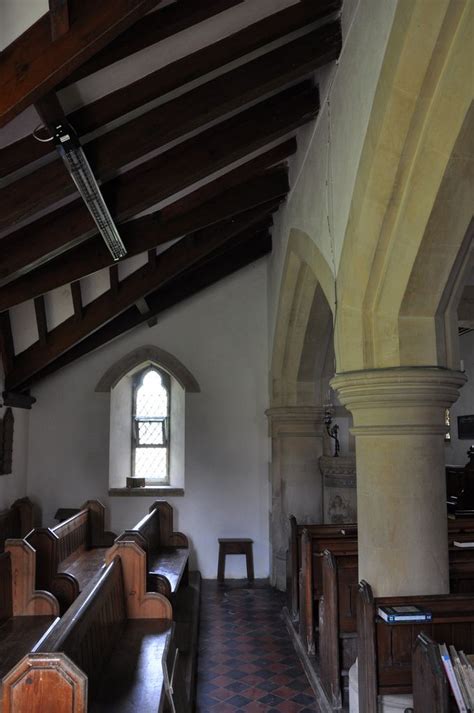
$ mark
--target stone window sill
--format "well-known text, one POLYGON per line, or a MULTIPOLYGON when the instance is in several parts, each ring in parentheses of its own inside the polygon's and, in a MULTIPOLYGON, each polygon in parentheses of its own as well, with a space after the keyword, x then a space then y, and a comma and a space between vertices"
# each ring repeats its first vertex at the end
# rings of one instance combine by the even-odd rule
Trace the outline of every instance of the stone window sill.
POLYGON ((127 497, 132 496, 150 497, 155 496, 162 496, 175 497, 184 496, 184 489, 170 486, 146 486, 141 488, 110 488, 108 492, 109 496, 127 497))

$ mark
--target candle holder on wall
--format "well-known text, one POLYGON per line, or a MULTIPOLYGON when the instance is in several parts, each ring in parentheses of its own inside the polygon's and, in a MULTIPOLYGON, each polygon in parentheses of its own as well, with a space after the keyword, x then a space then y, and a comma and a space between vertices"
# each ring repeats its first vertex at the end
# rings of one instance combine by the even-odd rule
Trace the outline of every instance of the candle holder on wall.
POLYGON ((333 419, 331 406, 327 406, 325 410, 324 421, 326 428, 328 434, 330 438, 334 440, 334 450, 333 457, 339 457, 340 445, 338 436, 339 428, 338 423, 333 423, 333 419))

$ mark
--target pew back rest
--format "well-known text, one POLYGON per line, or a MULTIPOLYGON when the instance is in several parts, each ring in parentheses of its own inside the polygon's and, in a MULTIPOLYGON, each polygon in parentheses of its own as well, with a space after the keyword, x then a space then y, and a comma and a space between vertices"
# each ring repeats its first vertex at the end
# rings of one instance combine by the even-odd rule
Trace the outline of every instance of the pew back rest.
POLYGON ((474 651, 474 600, 472 595, 462 594, 386 597, 374 598, 370 586, 365 582, 361 582, 359 588, 358 606, 359 658, 359 691, 365 690, 371 699, 365 705, 363 709, 370 713, 376 710, 373 706, 373 701, 377 694, 408 693, 412 692, 412 654, 418 634, 424 633, 436 642, 451 644, 464 651, 474 651), (377 616, 377 609, 382 606, 400 606, 415 604, 432 612, 432 622, 408 622, 388 624, 377 616))
POLYGON ((84 550, 90 541, 89 532, 89 509, 82 509, 81 511, 53 528, 35 528, 26 538, 36 551, 36 580, 38 588, 50 590, 52 586, 52 581, 57 572, 60 563, 76 551, 84 550))
POLYGON ((159 553, 160 549, 173 547, 184 548, 189 547, 188 539, 183 533, 173 531, 173 509, 171 505, 165 501, 156 501, 150 508, 149 513, 142 518, 132 529, 127 529, 118 537, 116 541, 133 541, 145 550, 149 556, 159 553))
POLYGON ((10 618, 13 614, 13 612, 11 578, 11 561, 10 554, 6 552, 2 552, 0 555, 0 624, 10 618))
POLYGON ((87 676, 89 683, 89 693, 92 698, 100 680, 102 671, 123 631, 127 619, 122 572, 121 558, 115 557, 110 564, 104 567, 101 576, 93 587, 84 591, 48 635, 40 644, 34 653, 63 651, 87 676))

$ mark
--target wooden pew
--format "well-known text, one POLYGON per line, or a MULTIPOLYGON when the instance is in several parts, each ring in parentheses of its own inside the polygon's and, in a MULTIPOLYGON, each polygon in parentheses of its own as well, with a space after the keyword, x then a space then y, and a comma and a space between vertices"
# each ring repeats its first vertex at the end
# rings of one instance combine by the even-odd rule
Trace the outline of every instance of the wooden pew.
POLYGON ((52 528, 37 528, 28 535, 27 540, 36 549, 36 579, 37 587, 52 592, 58 599, 62 614, 70 606, 90 579, 95 576, 103 563, 106 549, 112 545, 116 537, 114 533, 104 531, 104 522, 105 508, 98 500, 88 500, 76 515, 52 528))
POLYGON ((357 609, 358 633, 359 710, 369 713, 378 713, 377 699, 379 695, 412 693, 412 654, 418 634, 427 634, 434 642, 451 644, 464 651, 474 651, 474 596, 466 594, 386 597, 374 598, 370 585, 363 581, 359 585, 357 609), (377 616, 377 609, 381 606, 400 606, 415 604, 431 611, 434 617, 431 622, 409 622, 388 624, 377 616))
MULTIPOLYGON (((348 543, 346 551, 325 551, 321 560, 322 567, 321 594, 319 602, 319 655, 321 682, 332 705, 336 708, 342 706, 344 683, 349 669, 357 658, 357 621, 358 557, 355 543, 348 543)), ((474 550, 450 548, 449 552, 450 566, 450 593, 474 593, 474 550)))
POLYGON ((5 544, 5 551, 0 554, 0 707, 2 699, 2 678, 41 638, 56 621, 59 613, 59 604, 51 593, 35 590, 35 551, 24 539, 8 539, 5 544))
POLYGON ((25 536, 33 527, 33 506, 29 498, 25 497, 15 501, 10 508, 0 511, 0 552, 4 552, 4 547, 5 541, 9 538, 20 538, 25 536))
MULTIPOLYGON (((299 634, 302 642, 309 654, 315 654, 314 630, 318 619, 318 605, 322 592, 322 555, 326 548, 334 554, 341 552, 357 552, 357 533, 351 524, 348 529, 322 525, 308 527, 296 525, 296 519, 291 518, 293 534, 289 539, 294 552, 289 561, 294 561, 296 550, 300 567, 297 587, 298 597, 293 594, 293 573, 289 581, 290 601, 289 606, 296 606, 293 602, 297 601, 296 619, 299 623, 299 634)), ((474 520, 448 520, 448 542, 450 546, 450 563, 451 593, 474 591, 474 574, 471 560, 474 555, 465 554, 470 551, 453 547, 453 540, 466 541, 474 540, 474 520)))
POLYGON ((126 530, 119 536, 118 540, 135 541, 147 554, 148 590, 158 592, 169 598, 176 594, 180 585, 186 585, 188 581, 188 571, 189 545, 187 537, 182 533, 173 531, 173 510, 171 505, 165 501, 156 501, 150 508, 149 513, 132 528, 126 530))
MULTIPOLYGON (((308 532, 310 537, 317 543, 326 538, 333 540, 338 538, 345 539, 357 539, 357 524, 338 525, 322 524, 298 524, 296 518, 290 514, 289 519, 290 534, 289 532, 289 542, 287 554, 287 589, 288 609, 294 622, 299 617, 299 575, 302 564, 302 553, 301 540, 304 529, 308 532)), ((325 549, 320 546, 317 551, 321 552, 325 549)))
POLYGON ((144 587, 146 580, 146 554, 133 542, 121 542, 108 551, 107 560, 98 579, 87 586, 64 615, 37 646, 4 677, 4 698, 3 713, 15 713, 19 711, 58 713, 125 713, 133 710, 142 713, 156 713, 163 710, 165 693, 162 666, 162 661, 167 655, 173 630, 171 602, 159 593, 146 592, 144 587))

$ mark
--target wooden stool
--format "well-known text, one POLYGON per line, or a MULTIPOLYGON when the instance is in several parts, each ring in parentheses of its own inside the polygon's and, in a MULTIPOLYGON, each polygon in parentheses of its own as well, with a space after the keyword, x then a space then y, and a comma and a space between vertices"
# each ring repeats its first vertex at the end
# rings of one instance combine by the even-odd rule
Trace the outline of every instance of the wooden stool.
POLYGON ((247 538, 219 538, 218 581, 224 581, 225 571, 225 559, 226 555, 242 554, 246 554, 247 576, 248 580, 254 580, 253 553, 252 546, 254 540, 247 538))

